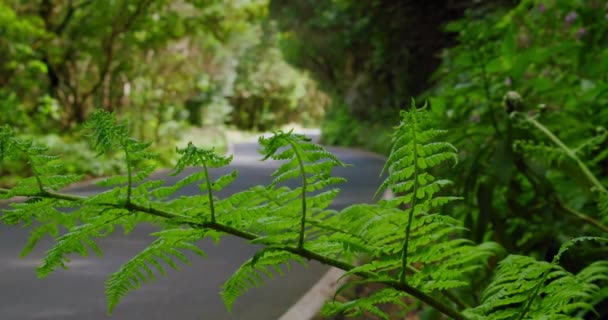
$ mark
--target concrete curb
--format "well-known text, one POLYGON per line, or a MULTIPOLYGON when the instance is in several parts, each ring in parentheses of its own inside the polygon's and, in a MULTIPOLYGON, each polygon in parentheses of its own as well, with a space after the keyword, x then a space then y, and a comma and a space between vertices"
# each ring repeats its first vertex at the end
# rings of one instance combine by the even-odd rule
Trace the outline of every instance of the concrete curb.
MULTIPOLYGON (((332 298, 338 288, 347 281, 348 277, 342 277, 346 272, 333 266, 322 278, 277 320, 310 320, 319 312, 326 301, 332 298)), ((389 190, 386 190, 383 194, 382 199, 390 199, 394 197, 393 193, 389 190)))
POLYGON ((332 267, 322 278, 289 309, 278 320, 298 320, 311 319, 319 312, 326 300, 330 299, 336 291, 346 280, 346 278, 340 278, 346 273, 343 270, 332 267))

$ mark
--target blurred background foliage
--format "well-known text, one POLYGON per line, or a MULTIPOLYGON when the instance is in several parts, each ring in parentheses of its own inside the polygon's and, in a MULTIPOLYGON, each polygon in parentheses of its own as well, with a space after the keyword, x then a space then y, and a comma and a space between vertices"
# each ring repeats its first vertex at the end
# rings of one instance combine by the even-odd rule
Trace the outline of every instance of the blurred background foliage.
MULTIPOLYGON (((409 106, 411 97, 427 102, 440 127, 450 130, 449 139, 459 148, 461 160, 455 169, 446 169, 456 183, 453 188, 467 199, 451 208, 468 226, 467 237, 477 242, 488 238, 499 242, 510 251, 549 259, 564 240, 574 235, 602 235, 595 226, 580 220, 581 213, 608 225, 608 217, 598 217, 597 196, 575 164, 540 131, 509 115, 514 111, 535 117, 574 151, 606 186, 608 174, 608 2, 599 0, 448 0, 426 1, 398 0, 180 0, 127 0, 105 1, 81 0, 0 0, 0 122, 34 138, 42 136, 52 149, 67 155, 71 170, 96 176, 121 169, 111 162, 95 167, 78 128, 93 108, 102 107, 128 119, 133 133, 140 139, 153 141, 167 163, 180 136, 220 146, 226 143, 223 132, 228 129, 265 131, 290 123, 322 127, 322 140, 330 144, 360 146, 384 153, 390 146, 389 132, 396 123, 398 110, 409 106), (521 103, 505 105, 503 98, 511 90, 523 96, 521 103)), ((586 262, 608 255, 605 248, 589 247, 570 259, 570 268, 579 268, 586 262)), ((1 175, 24 164, 14 163, 0 166, 1 175)))
MULTIPOLYGON (((431 76, 441 62, 439 54, 443 48, 456 44, 456 36, 442 31, 447 22, 463 17, 465 11, 483 6, 483 1, 460 0, 414 1, 375 0, 371 1, 337 1, 273 0, 270 4, 270 16, 276 20, 283 32, 279 43, 287 60, 298 67, 309 71, 332 98, 332 102, 322 126, 324 141, 331 144, 358 145, 385 153, 390 145, 387 128, 395 124, 399 110, 408 105, 411 98, 420 95, 432 86, 431 76)), ((500 7, 508 1, 485 1, 493 7, 500 7)))
MULTIPOLYGON (((608 222, 598 198, 600 192, 585 176, 578 165, 544 133, 522 119, 533 117, 562 141, 583 161, 606 187, 608 180, 608 145, 606 130, 608 123, 608 5, 605 1, 534 1, 530 0, 504 7, 487 6, 467 11, 464 17, 445 26, 446 31, 457 36, 458 45, 442 50, 442 63, 435 73, 433 87, 420 96, 429 100, 431 109, 441 121, 441 126, 451 128, 450 139, 461 151, 461 160, 456 170, 451 170, 458 192, 467 200, 453 208, 469 228, 468 235, 474 241, 489 239, 497 241, 510 251, 550 260, 564 241, 578 234, 605 236, 606 232, 584 221, 580 217, 591 217, 606 226, 608 222), (517 103, 504 103, 509 91, 516 91, 523 99, 517 103), (519 112, 514 118, 512 112, 519 112)), ((574 272, 592 261, 608 257, 608 247, 589 246, 576 252, 569 253, 563 261, 563 265, 574 272)), ((603 314, 608 310, 604 301, 603 314)))
MULTIPOLYGON (((267 19, 268 3, 262 0, 217 0, 203 1, 131 0, 103 1, 81 0, 0 0, 0 123, 11 125, 18 132, 34 136, 52 135, 51 144, 57 151, 72 148, 77 154, 85 145, 78 143, 81 125, 94 108, 103 108, 129 120, 132 132, 139 139, 153 141, 166 164, 171 161, 175 145, 181 136, 194 137, 201 143, 224 148, 226 143, 223 131, 227 128, 242 130, 269 130, 294 121, 309 126, 316 126, 325 113, 328 97, 307 74, 285 62, 278 45, 279 32, 274 23, 267 19)), ((91 175, 108 174, 103 170, 88 167, 91 162, 85 151, 75 160, 74 169, 91 175)))

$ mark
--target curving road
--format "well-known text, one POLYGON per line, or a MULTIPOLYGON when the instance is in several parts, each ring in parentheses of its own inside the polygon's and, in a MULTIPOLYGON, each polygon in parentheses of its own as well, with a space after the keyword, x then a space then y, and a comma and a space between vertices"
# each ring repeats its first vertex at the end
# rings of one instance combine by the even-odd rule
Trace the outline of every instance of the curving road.
MULTIPOLYGON (((41 242, 37 249, 24 259, 17 256, 26 241, 29 230, 10 227, 0 224, 0 320, 67 320, 126 319, 130 320, 201 319, 233 319, 262 320, 276 319, 298 300, 326 271, 327 267, 313 262, 307 267, 295 266, 286 275, 267 281, 265 286, 251 291, 237 300, 231 313, 227 312, 219 294, 222 284, 241 263, 253 255, 257 248, 238 238, 226 237, 217 246, 209 241, 202 244, 203 249, 209 256, 205 258, 192 257, 190 266, 184 265, 180 272, 168 270, 168 277, 158 276, 156 280, 129 294, 117 307, 111 317, 107 315, 104 282, 108 276, 154 239, 148 235, 155 230, 153 226, 140 226, 127 237, 118 232, 98 242, 104 253, 103 258, 93 256, 85 258, 75 256, 70 265, 70 270, 60 270, 41 280, 36 278, 35 269, 44 252, 53 243, 48 239, 41 242)), ((347 178, 349 182, 342 186, 343 191, 332 206, 335 210, 357 202, 372 202, 372 196, 380 182, 378 176, 384 161, 381 157, 367 152, 342 148, 327 148, 353 167, 335 169, 335 175, 347 178)), ((260 162, 256 143, 241 143, 234 146, 235 159, 228 169, 213 172, 217 175, 233 169, 239 169, 239 178, 224 191, 226 195, 259 184, 267 184, 270 180, 270 174, 278 164, 271 162, 260 162)), ((91 185, 68 191, 75 194, 90 194, 100 189, 91 185)), ((196 186, 182 190, 183 195, 198 193, 196 186)), ((168 177, 168 182, 175 181, 177 177, 168 177)))

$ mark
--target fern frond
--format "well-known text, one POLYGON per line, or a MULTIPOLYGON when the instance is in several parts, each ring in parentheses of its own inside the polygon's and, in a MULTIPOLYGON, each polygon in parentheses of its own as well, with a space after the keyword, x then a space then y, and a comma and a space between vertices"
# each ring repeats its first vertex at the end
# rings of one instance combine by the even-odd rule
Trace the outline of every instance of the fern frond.
POLYGON ((598 197, 598 206, 599 216, 601 217, 603 225, 608 225, 608 193, 604 192, 599 192, 598 197))
MULTIPOLYGON (((608 137, 608 130, 603 127, 597 127, 595 130, 595 135, 585 140, 581 143, 577 147, 572 150, 582 156, 586 156, 590 153, 600 148, 602 143, 604 143, 608 137)), ((594 161, 598 161, 597 157, 594 161)))
MULTIPOLYGON (((260 150, 265 159, 272 159, 285 161, 272 175, 273 179, 270 187, 273 188, 285 181, 299 177, 302 185, 289 195, 300 194, 300 229, 298 243, 298 247, 303 248, 306 235, 306 221, 310 212, 316 212, 324 210, 339 193, 339 189, 333 189, 310 196, 308 194, 316 191, 320 191, 329 186, 344 181, 344 179, 331 177, 332 168, 347 166, 321 146, 313 143, 306 137, 302 135, 279 131, 272 136, 267 138, 263 136, 259 138, 260 150)), ((295 202, 283 203, 281 210, 290 215, 296 212, 297 208, 295 202)), ((291 227, 286 220, 285 228, 291 227)))
POLYGON ((232 161, 233 157, 231 156, 226 157, 217 154, 214 149, 204 149, 196 147, 192 142, 189 142, 186 148, 181 149, 177 149, 177 153, 181 155, 176 164, 172 175, 176 175, 182 172, 187 166, 201 166, 205 165, 210 168, 218 168, 226 166, 232 161))
POLYGON ((153 268, 162 275, 167 275, 163 263, 178 271, 179 269, 173 258, 174 257, 184 263, 189 263, 188 258, 181 252, 187 250, 204 257, 205 253, 193 243, 205 237, 207 232, 206 230, 196 229, 180 229, 165 230, 152 234, 158 237, 155 241, 122 266, 117 272, 113 273, 106 282, 106 294, 108 301, 108 313, 111 313, 120 300, 131 291, 139 288, 142 284, 155 279, 153 268))
POLYGON ((151 194, 157 199, 161 200, 169 197, 178 191, 182 188, 189 185, 201 180, 204 179, 204 172, 195 172, 190 174, 169 186, 165 186, 157 188, 151 191, 151 194))
POLYGON ((543 317, 553 319, 561 318, 566 319, 576 319, 576 314, 581 311, 592 310, 592 298, 599 289, 598 285, 594 283, 596 279, 608 280, 608 262, 597 262, 584 269, 577 275, 573 275, 556 265, 550 263, 537 261, 530 257, 511 255, 500 262, 494 281, 485 289, 481 305, 464 313, 474 319, 515 319, 520 315, 542 279, 545 279, 539 294, 542 298, 533 299, 525 319, 543 317), (590 273, 595 274, 594 278, 586 275, 590 273), (546 277, 542 276, 546 273, 546 277))
POLYGON ((92 141, 94 150, 100 155, 109 151, 117 149, 121 149, 125 147, 130 138, 128 128, 126 122, 117 122, 114 114, 101 109, 96 109, 91 115, 84 127, 91 129, 90 137, 92 141))
POLYGON ((526 141, 520 140, 514 142, 514 150, 526 156, 526 158, 533 159, 539 161, 549 167, 552 167, 562 165, 565 160, 568 159, 568 155, 562 149, 540 143, 536 143, 532 141, 526 141))
POLYGON ((264 276, 268 278, 273 278, 275 274, 283 275, 282 264, 289 270, 292 261, 305 265, 305 263, 301 257, 285 251, 271 247, 268 247, 258 252, 255 257, 250 259, 240 266, 238 270, 227 280, 222 289, 221 294, 223 300, 230 311, 235 300, 249 290, 258 287, 264 283, 264 276))
MULTIPOLYGON (((448 131, 428 128, 429 120, 424 109, 417 109, 414 104, 411 111, 402 111, 401 115, 402 121, 395 131, 391 151, 383 170, 388 172, 389 176, 384 181, 378 190, 376 195, 390 188, 394 193, 405 193, 417 185, 424 186, 436 179, 427 171, 448 160, 457 161, 457 150, 452 144, 434 140, 448 131)), ((398 195, 403 198, 408 195, 398 195)))
MULTIPOLYGON (((377 205, 354 205, 337 214, 325 216, 314 222, 317 229, 332 230, 309 242, 307 248, 324 255, 348 261, 362 253, 366 258, 364 263, 350 270, 347 274, 365 275, 366 281, 374 281, 387 284, 404 284, 407 274, 407 284, 429 294, 443 292, 449 300, 458 300, 448 290, 468 287, 475 273, 485 269, 488 259, 504 254, 504 249, 496 243, 483 243, 476 246, 468 240, 453 237, 463 230, 461 222, 451 217, 430 212, 444 205, 461 198, 441 195, 438 193, 452 182, 434 177, 433 170, 445 161, 457 161, 456 149, 451 144, 435 140, 446 132, 442 130, 429 129, 430 122, 424 110, 413 109, 402 113, 402 121, 393 138, 393 146, 385 167, 388 175, 377 193, 390 189, 397 195, 394 199, 380 201, 377 205)), ((335 303, 328 309, 348 315, 357 315, 365 311, 382 317, 373 299, 361 298, 361 302, 335 303)), ((401 291, 396 299, 392 303, 398 303, 403 296, 401 291)))
POLYGON ((375 292, 371 295, 363 298, 343 302, 332 301, 325 304, 321 311, 322 314, 329 317, 337 315, 344 315, 348 317, 364 316, 366 312, 382 319, 390 319, 389 315, 378 306, 378 305, 390 303, 404 308, 408 308, 403 299, 408 295, 403 292, 390 288, 385 288, 375 292))
POLYGON ((552 263, 536 260, 528 256, 511 255, 500 262, 493 281, 485 289, 482 298, 482 304, 464 313, 473 319, 578 319, 578 314, 593 311, 593 303, 597 301, 599 296, 603 297, 607 294, 599 289, 608 282, 608 261, 597 261, 589 265, 575 275, 567 271, 558 265, 559 259, 564 252, 582 241, 607 241, 608 239, 593 237, 585 237, 571 240, 563 245, 552 263))
POLYGON ((11 225, 21 224, 26 228, 36 224, 30 231, 30 235, 27 243, 20 254, 22 256, 26 256, 37 244, 44 236, 49 235, 56 237, 59 232, 61 227, 69 229, 76 225, 79 215, 72 213, 67 213, 59 210, 59 208, 65 209, 77 206, 77 202, 54 199, 42 198, 32 198, 22 203, 15 203, 11 204, 11 209, 2 210, 2 216, 0 216, 0 221, 6 224, 11 225))
POLYGON ((438 180, 428 171, 449 159, 457 163, 456 147, 446 142, 433 141, 446 132, 442 130, 429 129, 429 119, 423 108, 419 110, 413 101, 411 111, 401 111, 401 117, 402 121, 395 131, 391 152, 383 169, 388 171, 388 176, 377 191, 376 195, 390 188, 393 193, 397 194, 392 203, 407 204, 411 207, 407 209, 408 218, 405 227, 405 235, 401 252, 403 264, 399 281, 405 282, 409 245, 413 220, 417 211, 427 210, 432 207, 431 201, 436 193, 452 182, 445 180, 438 180))
POLYGON ((47 190, 57 190, 62 188, 81 179, 81 175, 63 175, 64 169, 59 157, 47 154, 48 148, 44 146, 35 145, 32 141, 18 139, 10 127, 4 126, 0 128, 0 160, 5 159, 25 159, 33 172, 33 176, 21 180, 7 193, 0 196, 3 198, 9 198, 15 196, 33 196, 47 190))
POLYGON ((0 126, 0 161, 6 159, 15 159, 19 154, 19 146, 20 142, 16 139, 15 134, 11 127, 7 125, 2 125, 4 126, 0 126))
POLYGON ((98 109, 93 112, 84 127, 91 129, 90 137, 92 141, 94 150, 98 152, 98 156, 111 151, 123 151, 126 165, 127 173, 125 177, 115 177, 104 180, 101 184, 104 186, 111 186, 119 184, 127 184, 125 200, 129 204, 132 200, 132 193, 133 183, 142 181, 150 175, 154 170, 155 164, 152 160, 157 159, 157 154, 147 151, 151 143, 143 143, 129 136, 129 131, 126 122, 118 122, 114 113, 110 113, 102 109, 98 109), (138 172, 135 172, 135 166, 143 162, 143 165, 138 172))
POLYGON ((101 250, 92 239, 101 237, 113 230, 113 224, 116 220, 116 216, 124 213, 124 210, 118 209, 108 209, 105 215, 96 219, 90 219, 84 224, 73 227, 65 234, 58 238, 56 243, 51 249, 46 252, 41 264, 37 269, 37 275, 42 278, 47 276, 58 268, 68 269, 67 263, 71 260, 67 256, 73 253, 77 253, 83 256, 87 256, 90 249, 94 251, 97 255, 101 256, 101 250))
POLYGON ((260 186, 256 186, 247 190, 234 194, 228 198, 222 199, 216 202, 216 207, 219 221, 225 224, 268 236, 284 234, 294 230, 293 227, 299 223, 298 206, 295 200, 300 195, 287 187, 277 188, 268 188, 260 186), (275 222, 268 225, 264 225, 267 222, 275 222))
POLYGON ((221 177, 213 183, 210 180, 208 169, 211 168, 217 168, 227 166, 232 160, 232 156, 226 157, 218 155, 214 152, 214 149, 202 149, 195 146, 190 142, 185 149, 177 149, 177 153, 182 155, 175 166, 172 176, 178 174, 184 170, 187 166, 202 166, 205 183, 205 187, 201 186, 201 191, 207 190, 209 212, 210 214, 210 220, 214 222, 216 221, 216 210, 214 200, 213 191, 218 191, 235 180, 238 172, 231 172, 233 173, 221 177))

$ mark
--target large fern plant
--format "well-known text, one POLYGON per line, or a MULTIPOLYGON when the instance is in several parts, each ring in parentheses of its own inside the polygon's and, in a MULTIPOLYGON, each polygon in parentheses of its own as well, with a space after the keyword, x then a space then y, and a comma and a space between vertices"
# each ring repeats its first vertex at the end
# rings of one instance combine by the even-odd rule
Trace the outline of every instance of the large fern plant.
MULTIPOLYGON (((338 212, 328 208, 340 190, 335 186, 345 180, 332 175, 332 168, 346 166, 331 153, 303 136, 288 132, 278 132, 259 141, 263 158, 282 161, 269 186, 256 186, 221 199, 216 193, 238 178, 235 170, 212 181, 209 170, 229 165, 232 159, 191 144, 177 151, 180 155, 173 174, 182 173, 186 167, 198 168, 172 185, 149 178, 154 158, 145 144, 131 139, 124 123, 117 122, 112 114, 101 111, 94 113, 89 123, 93 145, 99 153, 122 152, 127 170, 126 175, 106 179, 102 184, 112 189, 88 198, 57 192, 80 177, 63 175, 57 158, 44 155, 46 148, 18 139, 9 127, 0 128, 0 158, 23 159, 31 165, 32 177, 21 181, 12 189, 0 189, 0 198, 27 197, 25 202, 13 202, 10 209, 3 210, 0 219, 5 224, 34 226, 23 254, 27 254, 45 234, 49 234, 56 240, 38 268, 39 276, 44 277, 58 268, 69 268, 69 254, 101 253, 95 241, 121 227, 127 231, 143 221, 161 226, 152 243, 111 275, 105 284, 109 313, 126 294, 165 272, 167 266, 177 269, 178 263, 189 261, 183 251, 206 255, 198 246, 201 239, 210 237, 217 241, 229 234, 264 246, 240 267, 224 285, 221 294, 228 308, 246 291, 261 284, 265 278, 284 273, 291 264, 313 260, 345 270, 353 278, 340 292, 355 284, 377 284, 377 291, 368 296, 346 302, 332 301, 323 308, 324 313, 354 316, 370 313, 385 319, 390 317, 381 306, 391 303, 405 310, 417 307, 412 301, 418 301, 453 319, 563 319, 580 318, 593 312, 593 306, 607 296, 608 263, 599 260, 573 275, 559 266, 559 255, 550 263, 523 256, 508 256, 496 264, 505 254, 499 245, 489 242, 475 244, 459 237, 463 225, 440 208, 460 199, 448 194, 451 182, 437 177, 444 164, 458 160, 456 148, 440 139, 444 131, 434 129, 426 111, 414 107, 401 113, 401 124, 395 130, 393 147, 385 168, 388 175, 379 192, 390 189, 396 197, 373 204, 357 204, 338 212), (190 184, 198 184, 200 195, 174 196, 179 189, 190 184), (475 281, 486 287, 481 296, 471 287, 475 281)), ((599 205, 605 213, 608 201, 603 195, 599 205)), ((573 240, 563 250, 579 244, 573 240)), ((601 244, 604 238, 592 238, 601 244)))

